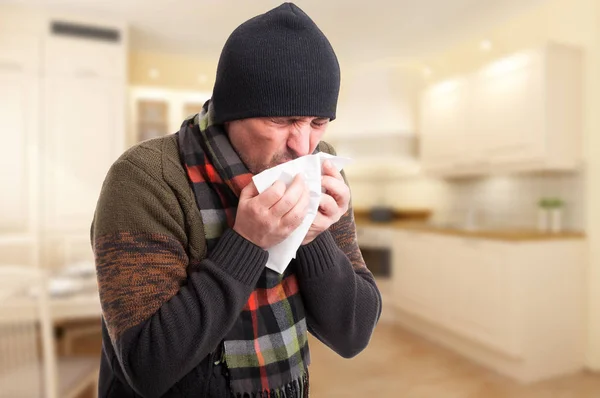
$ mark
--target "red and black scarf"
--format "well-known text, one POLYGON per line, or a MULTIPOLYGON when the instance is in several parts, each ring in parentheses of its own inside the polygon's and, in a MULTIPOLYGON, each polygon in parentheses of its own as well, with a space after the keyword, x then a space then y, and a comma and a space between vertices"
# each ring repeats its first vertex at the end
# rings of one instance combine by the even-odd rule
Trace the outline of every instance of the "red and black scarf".
MULTIPOLYGON (((224 358, 229 371, 231 390, 235 397, 272 397, 299 398, 308 397, 308 366, 310 362, 307 327, 304 308, 295 274, 291 272, 292 266, 282 275, 265 267, 255 288, 234 325, 224 340, 224 358)), ((180 154, 193 188, 198 206, 201 212, 209 254, 225 229, 234 225, 240 192, 251 180, 252 176, 231 145, 223 126, 211 123, 212 106, 207 101, 201 113, 185 121, 178 134, 180 154)))

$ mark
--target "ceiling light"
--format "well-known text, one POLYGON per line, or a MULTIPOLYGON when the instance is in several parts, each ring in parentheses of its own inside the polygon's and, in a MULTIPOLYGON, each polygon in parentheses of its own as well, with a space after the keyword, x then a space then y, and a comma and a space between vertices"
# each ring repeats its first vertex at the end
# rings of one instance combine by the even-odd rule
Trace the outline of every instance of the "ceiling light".
POLYGON ((153 68, 151 69, 150 69, 148 74, 151 79, 157 79, 160 75, 159 69, 153 68))
POLYGON ((459 87, 461 82, 457 79, 452 79, 454 80, 449 80, 439 83, 435 86, 434 91, 437 93, 447 93, 453 91, 459 87))
POLYGON ((514 55, 496 61, 487 67, 483 72, 488 76, 496 76, 515 71, 528 65, 531 61, 531 57, 526 53, 522 53, 514 55))
POLYGON ((483 51, 490 51, 492 47, 492 45, 491 41, 487 40, 482 40, 480 43, 480 49, 483 51))

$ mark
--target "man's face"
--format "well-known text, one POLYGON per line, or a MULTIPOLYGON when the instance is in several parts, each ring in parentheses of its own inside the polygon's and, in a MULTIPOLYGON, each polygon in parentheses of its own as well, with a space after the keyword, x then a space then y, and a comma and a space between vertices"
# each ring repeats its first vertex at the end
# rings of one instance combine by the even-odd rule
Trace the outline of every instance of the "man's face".
POLYGON ((251 173, 257 174, 267 169, 297 158, 303 156, 311 154, 317 146, 329 123, 329 119, 313 117, 276 117, 270 118, 262 117, 245 119, 228 122, 225 125, 230 140, 234 148, 251 173))

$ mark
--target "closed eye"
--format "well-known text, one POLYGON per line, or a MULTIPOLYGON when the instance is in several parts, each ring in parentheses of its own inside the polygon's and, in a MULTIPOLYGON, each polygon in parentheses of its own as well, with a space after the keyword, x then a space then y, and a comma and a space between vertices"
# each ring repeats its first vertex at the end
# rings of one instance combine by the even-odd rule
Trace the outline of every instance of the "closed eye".
MULTIPOLYGON (((285 126, 301 122, 303 120, 299 118, 269 118, 269 121, 277 125, 285 126)), ((319 119, 314 119, 309 122, 314 126, 319 127, 325 126, 329 121, 329 119, 325 118, 317 118, 319 119)))
POLYGON ((312 121, 313 125, 320 127, 324 126, 330 121, 327 119, 316 119, 312 121))
POLYGON ((270 121, 275 124, 282 125, 286 125, 290 122, 286 119, 280 118, 271 118, 270 121))

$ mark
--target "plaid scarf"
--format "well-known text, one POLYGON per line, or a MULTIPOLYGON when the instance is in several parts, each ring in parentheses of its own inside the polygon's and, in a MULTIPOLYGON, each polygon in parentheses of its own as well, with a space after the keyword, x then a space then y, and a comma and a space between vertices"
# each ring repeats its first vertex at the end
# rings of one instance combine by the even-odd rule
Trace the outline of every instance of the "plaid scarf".
MULTIPOLYGON (((295 274, 288 267, 282 275, 265 267, 255 288, 235 323, 224 339, 224 359, 229 371, 231 390, 235 397, 272 397, 299 398, 308 397, 308 366, 310 362, 305 314, 295 274)), ((188 174, 204 224, 209 254, 226 228, 234 225, 240 192, 251 180, 252 176, 231 145, 223 125, 212 124, 212 107, 209 100, 204 105, 201 113, 185 121, 178 134, 180 155, 188 174)))

